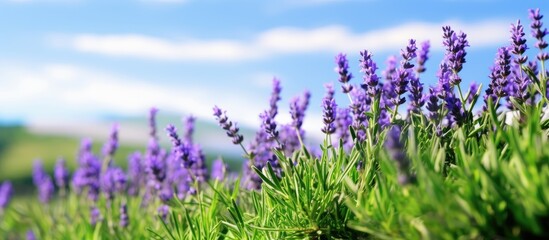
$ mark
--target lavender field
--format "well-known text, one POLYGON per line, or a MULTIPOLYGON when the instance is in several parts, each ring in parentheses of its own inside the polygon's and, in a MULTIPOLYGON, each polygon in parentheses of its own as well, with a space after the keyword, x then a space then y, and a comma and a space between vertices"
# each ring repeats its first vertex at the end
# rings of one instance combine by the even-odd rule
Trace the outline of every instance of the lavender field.
POLYGON ((269 82, 270 94, 259 100, 265 110, 245 118, 257 118, 261 125, 250 134, 244 134, 233 113, 224 109, 224 100, 209 107, 210 119, 218 123, 214 132, 239 152, 238 157, 206 152, 204 146, 212 143, 197 138, 196 117, 187 114, 181 123, 159 124, 157 116, 164 110, 154 107, 141 114, 147 117, 147 138, 137 147, 121 146, 120 137, 124 127, 113 122, 104 144, 86 137, 72 150, 77 157, 61 159, 51 168, 38 159, 32 165, 32 190, 22 193, 8 179, 0 183, 0 239, 549 239, 549 72, 546 66, 549 56, 543 12, 548 9, 528 9, 508 26, 508 42, 493 50, 493 62, 485 75, 475 76, 488 84, 464 84, 463 71, 470 60, 468 52, 476 46, 470 43, 468 34, 451 25, 439 26, 439 39, 410 39, 402 43, 399 55, 389 57, 385 64, 373 60, 376 53, 365 46, 356 59, 344 52, 335 55, 332 61, 334 83, 321 83, 325 92, 319 103, 308 89, 287 101, 281 101, 286 81, 276 77, 269 82), (321 123, 314 133, 304 128, 304 121, 315 121, 321 123), (289 120, 281 120, 282 106, 288 106, 289 120), (439 59, 433 58, 432 50, 442 48, 444 55, 439 59), (321 116, 309 115, 310 109, 321 107, 321 116), (436 76, 435 84, 427 84, 424 79, 436 76), (428 62, 436 62, 437 69, 428 68, 428 62), (314 136, 322 136, 320 144, 314 136))

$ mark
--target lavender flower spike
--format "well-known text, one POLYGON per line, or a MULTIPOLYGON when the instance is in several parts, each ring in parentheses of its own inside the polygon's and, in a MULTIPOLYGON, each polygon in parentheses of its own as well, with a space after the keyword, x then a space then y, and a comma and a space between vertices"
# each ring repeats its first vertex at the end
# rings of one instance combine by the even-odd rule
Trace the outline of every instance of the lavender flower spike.
POLYGON ((417 61, 417 65, 416 72, 418 73, 422 73, 426 71, 425 64, 429 57, 430 43, 429 41, 425 41, 421 43, 421 46, 418 53, 417 61))
POLYGON ((277 103, 281 98, 280 97, 281 89, 280 80, 276 78, 273 78, 273 89, 271 94, 270 103, 269 115, 273 120, 275 118, 278 112, 278 108, 277 103))
POLYGON ((386 139, 384 145, 390 157, 395 161, 396 161, 399 172, 398 180, 400 184, 405 184, 409 183, 412 179, 408 172, 409 168, 410 162, 408 158, 405 153, 405 147, 403 143, 400 139, 401 134, 401 130, 400 126, 394 125, 387 133, 386 139))
POLYGON ((424 105, 425 101, 423 95, 423 85, 419 80, 418 76, 414 76, 410 77, 411 80, 409 85, 408 88, 410 92, 409 97, 410 101, 409 110, 412 112, 416 113, 420 113, 421 111, 421 107, 424 105))
POLYGON ((372 59, 371 53, 365 50, 360 52, 362 59, 360 59, 360 66, 361 70, 360 71, 364 74, 363 78, 363 82, 361 86, 368 94, 372 99, 380 90, 378 86, 379 84, 379 78, 375 72, 378 69, 376 63, 372 59))
POLYGON ((54 191, 54 186, 51 178, 50 177, 45 171, 41 161, 40 160, 36 160, 33 167, 33 181, 35 186, 37 187, 39 200, 43 203, 48 203, 51 199, 53 197, 54 191))
POLYGON ((54 169, 54 177, 55 183, 58 187, 60 189, 65 189, 68 185, 69 177, 69 171, 63 158, 59 158, 57 162, 54 169))
POLYGON ((185 168, 189 168, 190 167, 196 162, 193 161, 195 160, 190 157, 191 153, 191 148, 190 144, 186 143, 183 142, 179 137, 177 133, 177 129, 172 125, 171 124, 166 127, 166 131, 168 132, 168 137, 170 137, 174 151, 176 159, 178 159, 185 168))
POLYGON ((226 132, 228 136, 232 138, 232 140, 233 144, 237 145, 241 144, 243 140, 243 136, 242 135, 238 133, 239 129, 236 125, 236 123, 233 125, 232 121, 229 121, 225 111, 222 111, 219 107, 215 106, 214 106, 213 110, 213 114, 216 118, 219 123, 219 124, 226 132))
POLYGON ((219 181, 223 181, 227 172, 227 166, 220 157, 218 159, 213 161, 212 165, 211 174, 211 179, 219 181))
POLYGON ((129 224, 129 219, 127 207, 127 204, 123 203, 120 208, 120 219, 119 224, 122 228, 126 228, 129 224))
POLYGON ((336 113, 337 107, 337 106, 335 102, 335 99, 331 98, 324 98, 322 103, 323 111, 323 117, 324 127, 320 130, 324 133, 329 135, 334 133, 336 129, 334 122, 336 119, 337 111, 336 113))
POLYGON ((158 109, 153 107, 150 109, 149 116, 149 123, 150 133, 151 138, 157 139, 158 138, 157 135, 156 121, 156 117, 158 110, 158 109))
POLYGON ((448 26, 442 27, 443 31, 443 37, 444 39, 443 44, 446 48, 446 54, 445 59, 452 73, 450 77, 450 84, 453 86, 458 84, 462 81, 458 74, 462 69, 463 65, 466 61, 466 53, 465 48, 469 46, 467 39, 466 40, 467 35, 462 32, 457 34, 448 26))
POLYGON ((335 58, 336 65, 337 65, 334 70, 338 73, 340 77, 339 77, 338 81, 342 83, 343 84, 342 89, 345 94, 349 93, 352 89, 353 87, 347 83, 353 78, 352 74, 348 71, 349 68, 348 61, 345 54, 341 53, 339 53, 335 58))
POLYGON ((4 181, 0 186, 0 215, 6 208, 10 201, 13 193, 13 189, 12 185, 10 181, 4 181))
POLYGON ((118 147, 118 125, 116 124, 115 123, 112 127, 111 133, 109 138, 108 140, 103 147, 103 156, 108 157, 112 162, 112 158, 118 147))
POLYGON ((532 36, 537 39, 537 41, 534 46, 540 50, 540 52, 537 57, 539 61, 544 61, 549 59, 549 54, 545 52, 542 51, 546 48, 547 48, 548 44, 544 39, 548 32, 546 28, 542 29, 543 25, 543 22, 541 21, 543 17, 544 16, 540 14, 540 8, 536 9, 530 9, 529 12, 529 17, 532 21, 530 26, 532 30, 532 36))
POLYGON ((192 138, 194 131, 195 126, 195 122, 196 118, 195 117, 191 115, 184 119, 184 133, 183 140, 186 142, 190 144, 192 144, 193 141, 192 138))
POLYGON ((525 33, 524 32, 523 26, 521 24, 520 20, 517 20, 516 24, 512 24, 510 32, 511 32, 511 42, 512 50, 511 52, 517 57, 513 60, 517 65, 521 65, 527 62, 528 58, 526 55, 523 55, 528 48, 526 44, 526 40, 524 37, 525 33))
POLYGON ((440 108, 439 104, 438 103, 438 98, 437 93, 433 87, 430 87, 429 89, 429 93, 426 97, 427 102, 427 106, 426 107, 429 112, 428 116, 430 120, 435 121, 437 120, 439 116, 438 112, 440 108))

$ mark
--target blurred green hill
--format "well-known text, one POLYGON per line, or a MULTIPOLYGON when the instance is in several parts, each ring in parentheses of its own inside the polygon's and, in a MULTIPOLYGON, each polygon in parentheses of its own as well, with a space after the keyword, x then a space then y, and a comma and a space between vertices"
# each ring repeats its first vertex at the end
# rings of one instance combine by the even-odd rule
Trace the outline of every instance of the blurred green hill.
MULTIPOLYGON (((67 135, 48 133, 37 133, 29 130, 23 126, 0 126, 0 181, 7 180, 11 180, 14 184, 18 193, 31 191, 32 187, 32 167, 35 159, 41 159, 47 171, 52 173, 55 162, 62 156, 65 160, 71 171, 77 166, 76 157, 81 139, 80 137, 67 135)), ((145 148, 145 144, 138 144, 121 142, 115 156, 115 164, 125 168, 127 164, 127 157, 132 153, 136 151, 144 152, 145 148)), ((231 170, 239 171, 241 167, 240 157, 233 155, 224 158, 231 170)), ((93 145, 94 152, 100 153, 104 141, 94 140, 93 145)), ((219 156, 205 151, 208 165, 212 161, 219 156)))

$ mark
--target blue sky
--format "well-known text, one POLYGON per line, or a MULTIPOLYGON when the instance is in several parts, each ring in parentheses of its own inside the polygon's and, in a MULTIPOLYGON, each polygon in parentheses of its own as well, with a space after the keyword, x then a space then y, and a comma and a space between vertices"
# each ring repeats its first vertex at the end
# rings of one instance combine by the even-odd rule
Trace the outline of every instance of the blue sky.
MULTIPOLYGON (((359 1, 328 0, 236 1, 153 0, 117 1, 54 0, 7 0, 0 3, 0 122, 70 122, 101 119, 106 116, 128 116, 145 115, 149 106, 156 106, 165 111, 183 115, 192 114, 204 119, 211 119, 211 109, 215 103, 227 110, 230 118, 250 126, 258 124, 258 113, 268 106, 271 79, 274 75, 281 79, 283 88, 280 121, 288 120, 288 99, 308 88, 313 94, 311 109, 305 122, 306 128, 316 129, 321 125, 320 99, 323 94, 323 84, 331 82, 337 85, 337 76, 334 70, 334 56, 339 52, 347 52, 355 84, 361 81, 358 65, 358 51, 365 49, 372 51, 381 71, 388 56, 399 52, 405 45, 407 39, 430 40, 433 48, 423 81, 427 85, 435 83, 436 67, 442 58, 441 43, 441 26, 450 24, 457 30, 462 30, 469 35, 470 46, 462 75, 466 86, 473 81, 484 83, 497 48, 508 44, 508 25, 520 18, 528 26, 527 9, 541 7, 542 13, 549 14, 549 3, 545 1, 448 0, 434 1, 383 1, 379 0, 359 1)), ((348 105, 346 100, 340 93, 338 99, 340 105, 348 105)))

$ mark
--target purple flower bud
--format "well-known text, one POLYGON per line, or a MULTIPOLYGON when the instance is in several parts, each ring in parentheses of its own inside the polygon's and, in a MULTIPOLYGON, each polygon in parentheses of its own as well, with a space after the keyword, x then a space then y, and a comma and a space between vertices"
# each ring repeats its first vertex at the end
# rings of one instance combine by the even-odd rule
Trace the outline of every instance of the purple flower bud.
POLYGON ((459 126, 461 126, 465 118, 465 114, 461 104, 461 101, 456 97, 452 94, 448 94, 445 99, 446 107, 448 110, 448 115, 446 116, 448 120, 448 125, 451 126, 455 123, 459 126))
POLYGON ((493 87, 494 92, 496 96, 500 97, 504 97, 508 95, 508 91, 506 89, 508 82, 508 77, 511 73, 511 67, 510 65, 511 61, 511 57, 507 48, 503 47, 498 49, 498 52, 496 56, 495 64, 491 71, 490 77, 492 81, 490 83, 493 87))
POLYGON ((109 164, 112 162, 112 158, 114 154, 118 147, 118 125, 116 124, 114 124, 112 128, 110 136, 108 140, 103 147, 103 156, 107 157, 110 159, 109 164))
POLYGON ((176 128, 172 125, 168 125, 166 129, 170 138, 172 142, 172 145, 175 155, 176 153, 175 157, 180 161, 179 164, 181 164, 186 168, 187 168, 191 167, 194 163, 194 159, 190 157, 191 153, 191 147, 189 143, 185 143, 180 140, 178 136, 176 128))
POLYGON ((429 57, 430 42, 429 41, 425 41, 421 43, 421 46, 418 53, 417 63, 417 67, 416 70, 418 73, 422 73, 426 71, 425 64, 429 57))
POLYGON ((401 132, 400 126, 394 125, 387 133, 384 145, 388 153, 392 160, 396 161, 399 172, 399 175, 398 179, 400 184, 406 184, 413 180, 409 173, 410 162, 408 158, 405 153, 405 148, 404 143, 400 140, 401 132))
POLYGON ((451 71, 450 80, 450 84, 453 86, 458 84, 462 81, 458 74, 462 69, 463 65, 466 61, 465 58, 467 54, 465 48, 469 46, 468 42, 466 39, 467 35, 461 31, 458 35, 448 26, 443 26, 443 37, 444 39, 443 44, 446 48, 445 60, 447 63, 451 71))
POLYGON ((211 177, 213 180, 222 181, 225 179, 225 176, 227 172, 227 166, 220 157, 219 159, 214 160, 212 164, 211 175, 211 177))
POLYGON ((338 108, 338 112, 336 116, 336 132, 338 135, 339 139, 343 139, 343 145, 349 143, 350 134, 349 129, 353 121, 353 119, 351 115, 351 110, 348 108, 338 108))
POLYGON ((411 62, 411 60, 415 58, 417 56, 416 52, 417 48, 416 46, 416 42, 414 39, 410 39, 406 49, 401 49, 402 63, 402 67, 405 69, 410 69, 414 67, 414 66, 411 62))
POLYGON ((162 204, 157 210, 158 214, 160 217, 164 222, 167 221, 167 218, 169 214, 169 206, 168 206, 164 204, 162 204))
POLYGON ((271 95, 270 101, 270 105, 269 114, 272 119, 274 119, 278 112, 278 108, 277 103, 281 98, 280 97, 281 90, 280 80, 276 79, 278 78, 273 78, 273 89, 271 95))
POLYGON ((544 39, 548 32, 546 28, 542 29, 543 25, 543 22, 541 21, 543 17, 544 16, 540 14, 540 8, 536 9, 530 9, 529 12, 529 17, 532 21, 530 26, 532 30, 532 36, 537 39, 537 41, 534 46, 540 50, 540 52, 538 55, 538 60, 543 61, 547 60, 549 56, 545 53, 543 51, 546 47, 547 49, 548 44, 544 39))
POLYGON ((369 98, 374 98, 380 90, 378 84, 379 86, 379 78, 375 72, 378 69, 376 63, 370 58, 372 57, 371 53, 365 50, 360 52, 362 59, 359 60, 360 64, 361 72, 364 73, 363 80, 364 80, 361 86, 367 93, 371 97, 369 98))
POLYGON ((37 239, 33 230, 28 230, 26 233, 26 240, 35 240, 37 239))
POLYGON ((183 140, 188 143, 191 144, 193 143, 192 138, 194 131, 195 121, 195 117, 191 116, 190 116, 184 119, 184 133, 183 140))
POLYGON ((301 129, 302 123, 303 125, 304 113, 299 104, 300 99, 299 97, 295 97, 291 99, 290 104, 290 113, 292 120, 292 125, 297 129, 301 129))
POLYGON ((241 144, 243 140, 243 136, 239 134, 238 133, 239 129, 236 125, 236 123, 233 125, 232 121, 229 121, 227 116, 226 113, 216 106, 214 106, 213 110, 214 114, 213 114, 221 127, 225 130, 226 130, 227 135, 232 138, 232 142, 236 145, 241 144))
POLYGON ((392 80, 396 70, 397 60, 396 56, 389 56, 387 60, 386 61, 386 68, 382 73, 385 80, 390 82, 392 80))
POLYGON ((153 108, 150 109, 149 114, 149 123, 150 133, 149 133, 151 138, 157 139, 157 132, 156 121, 156 117, 158 110, 158 109, 153 107, 153 108))
POLYGON ((65 189, 68 185, 69 177, 70 174, 64 159, 60 158, 57 162, 54 169, 54 178, 55 182, 59 189, 65 189))
POLYGON ((276 129, 277 125, 275 121, 271 117, 268 111, 265 111, 259 115, 262 122, 261 125, 261 127, 265 133, 269 135, 270 139, 275 139, 277 138, 279 133, 276 129))
POLYGON ((120 227, 125 228, 129 225, 129 218, 128 214, 127 205, 126 203, 122 203, 120 209, 120 219, 119 223, 120 227))
POLYGON ((78 162, 81 166, 83 163, 85 154, 86 155, 91 154, 92 150, 92 140, 87 138, 83 138, 85 139, 82 139, 80 147, 78 154, 78 162))
POLYGON ((135 196, 139 194, 139 190, 140 190, 143 184, 144 180, 142 176, 144 173, 144 167, 141 161, 142 157, 140 152, 136 152, 132 154, 131 154, 128 159, 128 168, 127 172, 129 183, 128 194, 132 196, 135 196))
POLYGON ((332 83, 326 83, 325 85, 324 83, 325 90, 326 88, 326 93, 324 97, 330 98, 334 98, 335 94, 335 92, 334 87, 332 83))
POLYGON ((368 125, 366 113, 369 111, 371 101, 365 91, 361 89, 355 89, 352 93, 353 98, 353 102, 351 108, 353 115, 353 127, 357 133, 357 137, 359 141, 364 141, 366 136, 364 130, 368 125))
POLYGON ((341 53, 339 53, 335 58, 336 66, 334 70, 338 73, 340 77, 339 77, 338 81, 342 83, 343 84, 342 89, 345 94, 349 93, 352 89, 353 87, 347 83, 353 78, 352 74, 348 72, 349 67, 348 62, 348 61, 345 54, 341 53))
POLYGON ((336 120, 337 112, 336 113, 337 108, 337 104, 335 103, 335 99, 331 98, 324 98, 323 101, 322 105, 323 109, 323 119, 324 127, 320 130, 324 133, 329 135, 335 132, 336 128, 334 122, 336 120))
POLYGON ((90 223, 94 228, 98 222, 102 221, 102 218, 100 210, 97 207, 93 206, 90 209, 90 223))
POLYGON ((72 179, 72 183, 74 188, 77 193, 81 193, 82 191, 87 190, 88 196, 91 200, 97 200, 99 192, 100 185, 100 181, 101 163, 97 157, 90 152, 86 152, 86 153, 82 155, 81 160, 80 166, 75 172, 72 179))
POLYGON ((408 96, 410 101, 409 110, 412 112, 416 113, 420 113, 423 106, 425 102, 423 94, 423 85, 419 80, 419 78, 415 76, 411 76, 410 79, 411 79, 410 84, 408 87, 410 93, 408 96))
POLYGON ((35 186, 37 187, 39 200, 43 203, 48 203, 51 199, 53 197, 54 191, 54 186, 52 180, 48 174, 45 171, 41 161, 40 160, 36 160, 33 167, 33 181, 35 186))
POLYGON ((429 112, 428 118, 435 122, 438 118, 438 112, 440 108, 439 104, 438 103, 438 97, 436 92, 434 88, 430 86, 429 90, 429 94, 426 96, 427 100, 427 105, 426 107, 429 112))
POLYGON ((114 199, 115 195, 120 193, 125 190, 127 180, 123 170, 117 167, 109 167, 101 177, 100 186, 102 191, 105 195, 107 199, 114 199))
POLYGON ((525 33, 524 32, 523 26, 521 25, 520 20, 517 20, 516 24, 512 24, 510 32, 511 32, 511 40, 512 52, 517 57, 513 60, 516 64, 521 65, 527 62, 528 57, 524 55, 523 55, 528 48, 526 44, 526 40, 524 37, 525 33))
POLYGON ((469 94, 467 100, 467 101, 470 105, 473 101, 475 95, 478 91, 479 85, 476 83, 474 82, 470 84, 469 90, 469 94))
POLYGON ((12 197, 13 193, 13 189, 12 185, 10 181, 4 181, 0 186, 0 215, 6 208, 10 201, 12 197))

